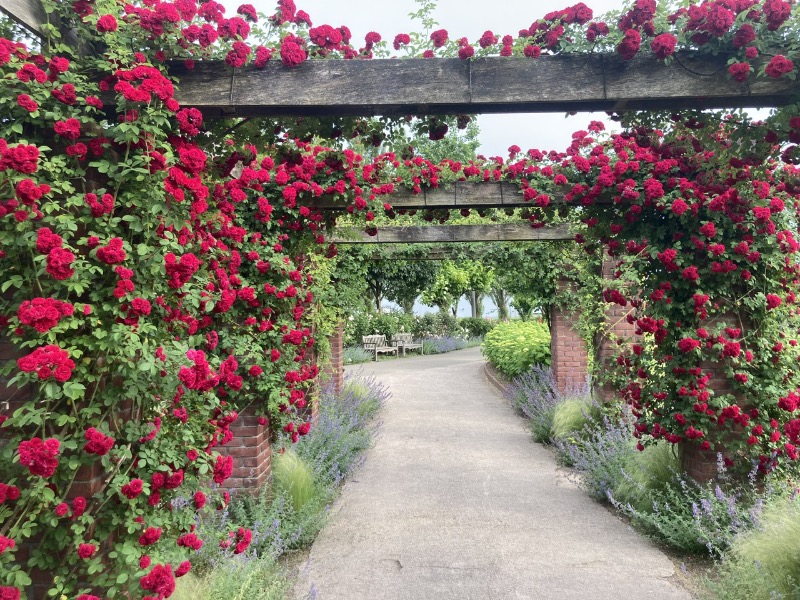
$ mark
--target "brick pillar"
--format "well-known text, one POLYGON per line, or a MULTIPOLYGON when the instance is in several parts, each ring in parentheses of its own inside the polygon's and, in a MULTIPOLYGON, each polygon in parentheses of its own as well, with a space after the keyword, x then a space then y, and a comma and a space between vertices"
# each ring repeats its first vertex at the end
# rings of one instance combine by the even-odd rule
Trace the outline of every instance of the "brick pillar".
MULTIPOLYGON (((733 425, 733 427, 716 446, 704 451, 700 446, 703 440, 686 440, 680 443, 681 468, 694 480, 702 483, 717 479, 719 474, 717 463, 718 452, 725 454, 730 447, 727 442, 736 440, 740 436, 748 437, 745 429, 739 425, 733 425)), ((733 395, 737 405, 746 413, 754 407, 747 404, 745 396, 735 390, 730 379, 725 374, 726 368, 723 364, 713 361, 703 361, 700 366, 704 373, 708 375, 709 379, 707 386, 717 395, 733 395)), ((741 329, 742 333, 741 337, 746 339, 748 332, 753 327, 747 319, 731 312, 727 312, 720 315, 711 317, 705 326, 712 330, 721 322, 741 329)))
POLYGON ((223 484, 222 488, 243 490, 250 489, 258 489, 271 477, 271 449, 269 423, 260 425, 254 406, 250 406, 242 411, 230 427, 234 437, 229 443, 219 449, 222 454, 233 456, 233 471, 231 477, 223 484))
POLYGON ((334 392, 341 392, 344 384, 343 357, 343 341, 344 335, 343 330, 344 324, 340 323, 333 334, 329 337, 330 347, 330 361, 322 370, 324 379, 333 383, 334 392))
POLYGON ((559 307, 552 306, 551 311, 551 367, 559 391, 563 393, 580 388, 585 383, 588 373, 588 353, 586 343, 571 325, 574 320, 574 316, 567 313, 559 307))
MULTIPOLYGON (((605 327, 595 340, 597 371, 601 376, 597 379, 602 379, 604 373, 614 368, 614 363, 621 348, 624 344, 637 337, 635 333, 636 325, 628 322, 628 317, 634 309, 629 306, 621 306, 615 303, 606 303, 605 316, 605 327)), ((617 398, 617 390, 609 383, 595 384, 594 393, 598 400, 602 402, 609 402, 617 398)), ((605 255, 602 267, 603 280, 612 281, 617 262, 612 258, 605 255)))

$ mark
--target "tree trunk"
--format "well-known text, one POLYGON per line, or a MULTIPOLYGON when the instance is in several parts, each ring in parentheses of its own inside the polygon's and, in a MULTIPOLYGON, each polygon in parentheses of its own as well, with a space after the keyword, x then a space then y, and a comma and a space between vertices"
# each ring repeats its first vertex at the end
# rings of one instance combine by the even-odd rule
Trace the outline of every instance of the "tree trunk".
POLYGON ((483 293, 476 294, 476 299, 474 311, 474 316, 477 318, 483 318, 483 312, 484 308, 483 301, 485 294, 483 293))
POLYGON ((405 300, 401 303, 401 307, 405 314, 409 314, 409 315, 413 314, 413 310, 415 299, 413 300, 405 300))
POLYGON ((478 297, 475 290, 471 290, 468 295, 468 299, 470 303, 471 309, 471 318, 477 318, 479 310, 478 309, 478 297))
POLYGON ((498 320, 506 321, 509 319, 508 298, 505 290, 499 287, 494 287, 489 294, 497 307, 498 311, 498 320))

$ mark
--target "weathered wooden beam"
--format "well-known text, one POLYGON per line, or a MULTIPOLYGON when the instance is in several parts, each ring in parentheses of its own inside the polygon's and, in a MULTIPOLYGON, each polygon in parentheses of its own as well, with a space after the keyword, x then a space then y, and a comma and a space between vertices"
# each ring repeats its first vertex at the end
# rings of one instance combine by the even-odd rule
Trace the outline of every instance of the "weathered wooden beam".
POLYGON ((412 226, 404 227, 379 227, 376 235, 372 236, 361 230, 350 228, 336 228, 329 241, 339 244, 436 243, 473 242, 538 241, 573 240, 575 235, 569 232, 569 228, 563 225, 539 228, 533 228, 525 223, 477 225, 412 226))
POLYGON ((471 245, 465 246, 442 245, 421 253, 417 252, 409 252, 407 249, 416 247, 405 245, 387 253, 376 248, 370 253, 365 255, 361 255, 365 260, 382 261, 389 260, 412 261, 437 261, 446 260, 469 259, 473 260, 484 258, 487 253, 486 247, 481 247, 477 248, 471 245))
MULTIPOLYGON (((423 188, 421 193, 413 194, 410 189, 398 189, 393 195, 382 197, 382 201, 391 204, 394 209, 448 209, 511 208, 527 206, 533 206, 532 202, 524 200, 518 184, 499 182, 455 182, 439 188, 423 188)), ((303 205, 324 210, 343 210, 343 205, 328 197, 301 200, 303 205)))
POLYGON ((616 55, 550 55, 539 59, 490 57, 467 61, 452 59, 359 60, 310 60, 291 70, 274 59, 262 70, 250 67, 234 71, 222 62, 198 62, 192 71, 174 63, 169 70, 180 79, 176 98, 182 105, 198 107, 209 117, 231 116, 291 116, 467 114, 486 113, 660 110, 781 106, 794 102, 800 88, 800 83, 785 79, 759 78, 746 85, 732 81, 727 75, 725 56, 680 55, 668 66, 644 52, 629 62, 616 55))
POLYGON ((40 37, 44 35, 42 25, 48 22, 47 14, 39 0, 3 0, 0 3, 0 10, 11 18, 31 31, 40 37))

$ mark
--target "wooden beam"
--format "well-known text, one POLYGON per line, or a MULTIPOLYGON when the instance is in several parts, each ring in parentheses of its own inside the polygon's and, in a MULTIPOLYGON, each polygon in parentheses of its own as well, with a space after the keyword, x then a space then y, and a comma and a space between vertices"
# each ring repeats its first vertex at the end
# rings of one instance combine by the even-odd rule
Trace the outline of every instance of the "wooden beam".
POLYGON ((562 225, 535 229, 524 223, 477 225, 411 226, 405 227, 379 227, 376 235, 371 236, 362 230, 351 228, 335 228, 333 235, 329 237, 329 241, 339 244, 437 243, 470 242, 540 241, 573 240, 574 236, 567 226, 562 225))
POLYGON ((39 0, 3 0, 0 4, 0 10, 11 18, 37 35, 43 37, 42 25, 48 22, 47 14, 39 0))
MULTIPOLYGON (((518 184, 502 182, 455 182, 439 188, 423 188, 421 193, 413 194, 410 189, 400 189, 390 196, 382 196, 382 201, 391 204, 394 209, 446 209, 513 208, 534 205, 524 200, 518 184)), ((342 204, 325 197, 300 200, 305 206, 326 210, 343 210, 342 204)))
POLYGON ((169 71, 181 79, 175 97, 182 105, 198 107, 209 117, 293 116, 467 114, 486 113, 660 110, 781 106, 794 102, 800 88, 800 83, 786 79, 758 78, 745 85, 728 78, 725 56, 679 54, 670 65, 665 65, 646 52, 627 62, 617 55, 590 54, 549 56, 533 59, 518 57, 490 57, 467 61, 454 59, 352 60, 310 60, 291 70, 274 59, 262 70, 250 67, 234 71, 222 62, 198 62, 192 71, 179 64, 172 64, 169 71))

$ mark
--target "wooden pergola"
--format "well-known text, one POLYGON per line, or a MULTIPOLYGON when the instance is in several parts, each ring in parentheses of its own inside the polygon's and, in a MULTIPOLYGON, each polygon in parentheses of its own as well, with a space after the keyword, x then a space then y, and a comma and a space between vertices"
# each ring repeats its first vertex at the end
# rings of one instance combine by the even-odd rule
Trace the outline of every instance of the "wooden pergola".
MULTIPOLYGON (((252 67, 233 69, 223 62, 201 61, 190 71, 182 64, 171 64, 168 71, 179 80, 176 99, 183 105, 199 108, 207 118, 272 116, 417 115, 540 112, 660 110, 772 107, 794 103, 800 91, 800 83, 786 79, 760 78, 743 85, 727 77, 727 56, 677 54, 669 66, 645 53, 627 61, 614 54, 544 56, 537 59, 492 57, 464 61, 457 59, 355 60, 309 60, 294 68, 287 68, 274 59, 263 70, 252 67)), ((331 240, 340 243, 434 243, 480 241, 564 240, 573 238, 565 226, 534 229, 525 224, 457 226, 383 227, 375 235, 337 230, 331 240)), ((527 206, 516 184, 459 182, 447 187, 423 190, 421 194, 395 193, 389 200, 394 209, 465 209, 514 208, 527 206)), ((4 0, 0 9, 37 35, 44 35, 42 24, 49 20, 39 0, 4 0)), ((342 206, 325 199, 308 200, 309 207, 330 211, 341 210, 342 206)))

